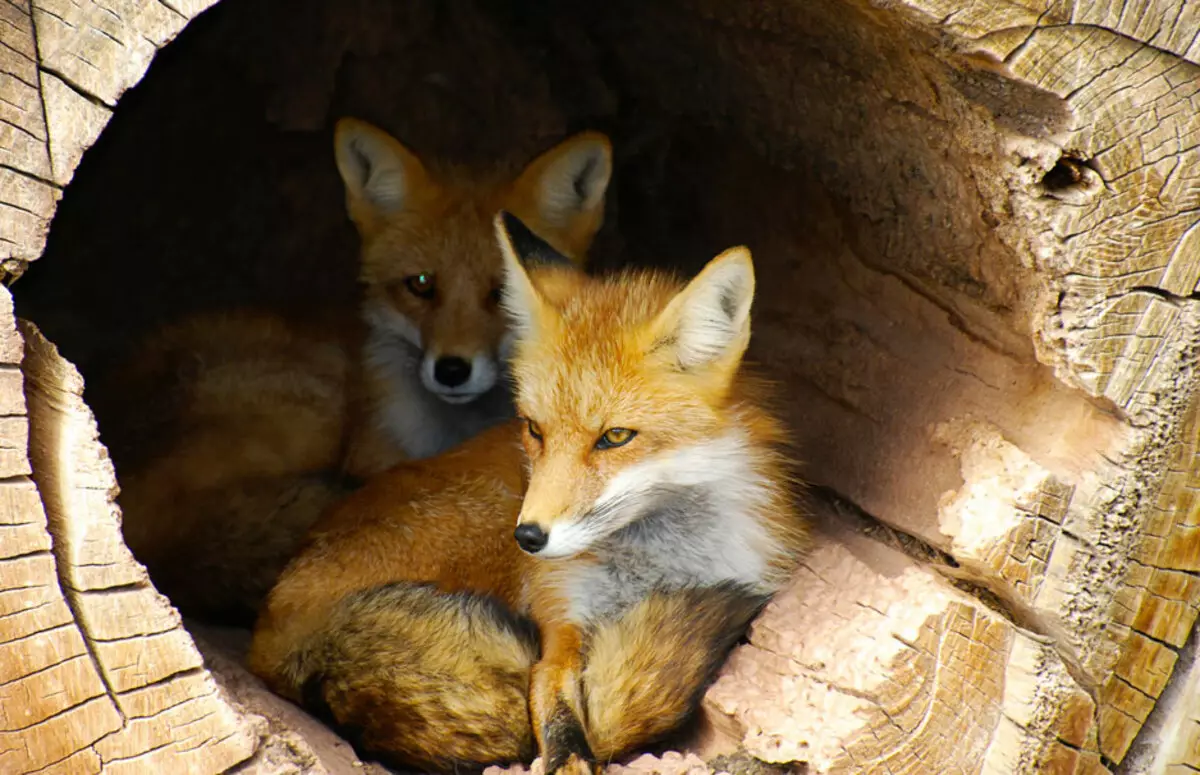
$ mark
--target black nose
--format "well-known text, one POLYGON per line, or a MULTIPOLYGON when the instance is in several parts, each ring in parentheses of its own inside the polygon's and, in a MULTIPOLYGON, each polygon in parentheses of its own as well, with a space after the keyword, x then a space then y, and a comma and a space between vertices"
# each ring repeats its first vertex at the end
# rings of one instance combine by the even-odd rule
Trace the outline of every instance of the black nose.
POLYGON ((531 554, 535 554, 545 547, 548 541, 548 536, 537 524, 521 524, 515 530, 514 535, 518 543, 523 550, 531 554))
POLYGON ((439 358, 436 362, 434 369, 434 377, 437 382, 448 387, 456 387, 463 384, 469 379, 471 372, 471 364, 462 358, 453 356, 439 358))

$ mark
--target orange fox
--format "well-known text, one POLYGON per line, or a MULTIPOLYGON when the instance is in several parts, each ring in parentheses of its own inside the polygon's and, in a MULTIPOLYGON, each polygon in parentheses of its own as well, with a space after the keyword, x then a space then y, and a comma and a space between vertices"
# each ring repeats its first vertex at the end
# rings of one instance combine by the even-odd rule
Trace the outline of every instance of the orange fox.
POLYGON ((760 606, 790 577, 806 539, 805 524, 794 509, 780 424, 761 406, 763 386, 739 367, 749 339, 754 277, 749 251, 736 247, 718 256, 685 287, 660 273, 629 273, 603 278, 588 278, 511 214, 501 213, 496 226, 506 265, 504 303, 517 335, 512 363, 520 421, 490 429, 439 458, 403 463, 372 480, 321 517, 271 593, 257 623, 247 663, 279 694, 305 704, 347 733, 363 753, 400 766, 447 770, 530 758, 540 750, 548 772, 580 772, 675 732, 691 717, 709 681, 760 606))
POLYGON ((580 133, 545 152, 517 173, 503 163, 488 171, 425 164, 388 134, 360 120, 342 119, 334 134, 335 157, 345 185, 347 209, 362 238, 361 271, 364 298, 360 310, 315 310, 306 321, 260 310, 208 313, 181 321, 151 335, 91 393, 120 473, 126 540, 160 587, 187 614, 248 621, 310 524, 331 501, 345 493, 337 472, 362 477, 402 459, 431 456, 513 415, 505 373, 506 319, 498 303, 503 260, 493 235, 492 217, 499 208, 510 208, 541 230, 558 251, 580 265, 603 219, 604 197, 612 168, 608 138, 596 133, 580 133))
POLYGON ((353 449, 352 472, 363 475, 378 471, 402 458, 417 459, 437 454, 512 414, 511 397, 502 372, 508 342, 506 320, 499 306, 502 264, 490 224, 496 211, 507 208, 529 222, 559 251, 581 265, 603 218, 604 197, 611 174, 611 147, 606 137, 593 131, 576 135, 536 158, 514 180, 501 169, 489 179, 465 170, 429 168, 393 138, 360 120, 342 119, 335 134, 337 164, 346 188, 348 211, 362 238, 360 277, 365 290, 363 313, 367 331, 363 355, 366 421, 353 449))

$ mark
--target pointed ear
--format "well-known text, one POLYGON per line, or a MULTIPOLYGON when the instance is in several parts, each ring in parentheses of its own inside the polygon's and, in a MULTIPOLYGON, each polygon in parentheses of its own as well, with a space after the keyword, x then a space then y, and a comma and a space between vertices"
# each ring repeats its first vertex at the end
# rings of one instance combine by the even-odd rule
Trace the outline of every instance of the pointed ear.
POLYGON ((603 220, 605 194, 612 174, 612 154, 610 140, 599 132, 584 132, 568 139, 544 153, 528 165, 519 178, 516 186, 524 192, 541 225, 563 235, 575 243, 568 248, 585 252, 603 220))
POLYGON ((506 211, 501 211, 495 216, 494 225, 497 241, 504 258, 504 279, 502 304, 509 317, 518 341, 528 341, 535 337, 538 330, 553 312, 529 275, 529 268, 538 264, 573 266, 572 262, 528 229, 522 221, 506 211))
POLYGON ((336 163, 346 190, 348 213, 361 231, 371 231, 383 217, 402 210, 411 204, 414 194, 429 184, 428 177, 419 159, 390 135, 367 122, 352 118, 343 118, 337 123, 334 141, 336 163))
POLYGON ((655 321, 653 330, 657 346, 671 351, 681 369, 689 370, 720 362, 734 367, 740 360, 750 340, 750 313, 755 287, 755 280, 750 251, 742 246, 728 249, 710 261, 702 271, 672 300, 655 321))
POLYGON ((531 230, 517 217, 506 211, 500 211, 498 218, 504 230, 504 238, 500 240, 503 251, 505 239, 520 263, 527 268, 537 265, 575 268, 572 261, 531 230))

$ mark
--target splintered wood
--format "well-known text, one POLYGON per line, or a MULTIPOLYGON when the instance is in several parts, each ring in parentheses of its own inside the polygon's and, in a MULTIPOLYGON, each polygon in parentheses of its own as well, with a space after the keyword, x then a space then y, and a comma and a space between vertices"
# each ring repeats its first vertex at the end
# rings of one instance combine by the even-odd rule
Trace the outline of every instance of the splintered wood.
POLYGON ((712 710, 732 716, 745 731, 742 742, 749 753, 767 762, 806 761, 816 772, 855 770, 880 773, 973 772, 986 760, 995 727, 1005 708, 1005 666, 1013 647, 1014 629, 1004 620, 906 558, 859 539, 824 542, 809 559, 788 591, 775 600, 753 626, 750 645, 738 651, 706 698, 712 710))
MULTIPOLYGON (((1122 763, 1170 682, 1178 655, 1194 628, 1198 606, 1197 555, 1195 362, 1200 318, 1195 297, 1200 270, 1200 9, 1192 2, 1075 2, 1048 9, 1021 4, 971 6, 922 0, 914 3, 970 42, 962 45, 991 53, 1019 77, 1063 98, 1074 113, 1073 128, 1061 145, 1086 164, 1084 175, 1097 175, 1104 184, 1070 192, 1046 183, 1046 196, 1065 202, 1045 209, 1060 248, 1045 261, 1050 284, 1061 295, 1040 326, 1047 345, 1042 354, 1055 365, 1060 377, 1119 408, 1133 432, 1109 470, 1095 471, 1072 500, 1067 521, 1056 520, 1072 538, 1071 555, 1047 570, 1061 597, 1037 606, 1062 628, 1061 645, 1071 644, 1086 682, 1095 685, 1100 752, 1113 763, 1122 763)), ((1163 773, 1168 768, 1200 768, 1195 719, 1200 712, 1195 692, 1178 692, 1146 734, 1143 758, 1132 765, 1163 773), (1174 738, 1173 747, 1153 744, 1160 733, 1174 738)))
MULTIPOLYGON (((3 515, 5 532, 20 530, 20 550, 4 560, 0 657, 0 771, 18 773, 40 771, 127 773, 173 771, 217 774, 254 753, 258 738, 219 694, 173 608, 155 590, 123 544, 114 504, 115 476, 81 396, 80 377, 31 326, 24 326, 25 352, 21 360, 11 316, 11 297, 4 293, 10 335, 5 338, 8 368, 21 361, 30 425, 29 459, 32 463, 32 482, 28 464, 7 470, 3 515)), ((6 416, 20 420, 21 389, 18 382, 4 397, 6 416)))
POLYGON ((197 14, 216 0, 176 0, 172 2, 138 2, 134 0, 34 0, 8 0, 0 5, 0 225, 0 260, 32 261, 40 255, 62 186, 69 182, 83 154, 111 118, 111 110, 122 93, 141 79, 158 49, 172 39, 197 14))

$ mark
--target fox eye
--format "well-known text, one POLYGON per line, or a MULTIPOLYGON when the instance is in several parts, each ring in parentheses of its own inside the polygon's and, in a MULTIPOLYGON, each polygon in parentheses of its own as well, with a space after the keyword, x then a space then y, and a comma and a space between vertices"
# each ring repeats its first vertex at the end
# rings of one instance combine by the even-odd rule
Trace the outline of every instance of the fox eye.
POLYGON ((543 438, 540 427, 533 420, 527 420, 528 432, 532 438, 540 442, 543 438))
POLYGON ((628 443, 637 435, 637 431, 625 428, 611 428, 601 435, 595 445, 596 450, 604 450, 619 447, 628 443))
POLYGON ((487 298, 488 303, 492 306, 498 306, 502 299, 502 288, 498 285, 492 288, 489 292, 487 298))
POLYGON ((436 288, 434 276, 429 273, 420 273, 405 278, 403 282, 409 291, 420 298, 427 299, 433 298, 436 288))

